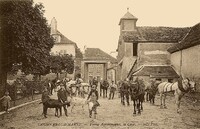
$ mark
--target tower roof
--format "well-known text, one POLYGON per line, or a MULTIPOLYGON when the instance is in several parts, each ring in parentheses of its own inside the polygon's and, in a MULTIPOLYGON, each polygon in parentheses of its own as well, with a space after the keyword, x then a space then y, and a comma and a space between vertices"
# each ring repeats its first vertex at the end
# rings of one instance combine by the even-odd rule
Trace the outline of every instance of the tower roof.
POLYGON ((57 22, 54 16, 51 21, 51 25, 50 23, 51 27, 51 34, 56 34, 57 32, 57 22))
POLYGON ((139 19, 134 16, 128 11, 127 12, 120 20, 119 25, 120 25, 122 20, 137 20, 139 19))

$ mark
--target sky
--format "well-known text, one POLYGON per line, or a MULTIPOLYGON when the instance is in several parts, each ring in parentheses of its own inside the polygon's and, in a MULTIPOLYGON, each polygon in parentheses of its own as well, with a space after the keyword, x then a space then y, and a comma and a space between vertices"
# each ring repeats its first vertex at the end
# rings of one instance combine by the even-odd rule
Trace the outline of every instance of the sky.
POLYGON ((55 17, 57 21, 57 26, 58 30, 68 38, 76 43, 81 50, 83 50, 84 46, 91 48, 99 48, 104 51, 115 56, 116 54, 115 52, 117 48, 120 29, 119 23, 121 16, 122 18, 127 11, 127 8, 129 8, 129 12, 138 18, 137 26, 157 26, 180 27, 190 27, 200 22, 200 0, 34 0, 35 3, 43 3, 45 12, 44 16, 48 19, 48 24, 50 24, 52 18, 55 17))

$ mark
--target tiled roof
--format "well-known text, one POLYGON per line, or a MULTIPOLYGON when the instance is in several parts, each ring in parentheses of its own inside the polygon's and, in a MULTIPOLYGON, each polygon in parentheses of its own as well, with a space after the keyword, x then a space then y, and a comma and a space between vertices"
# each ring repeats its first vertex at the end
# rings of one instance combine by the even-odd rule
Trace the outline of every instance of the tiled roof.
POLYGON ((129 12, 127 12, 120 20, 119 25, 120 25, 122 20, 136 20, 139 19, 134 16, 129 12))
POLYGON ((148 76, 158 78, 178 78, 179 76, 171 66, 143 66, 135 72, 132 74, 135 76, 148 76))
POLYGON ((128 42, 132 41, 130 42, 139 41, 145 41, 147 40, 143 38, 143 37, 138 30, 138 29, 135 31, 122 31, 122 33, 124 41, 128 42))
POLYGON ((180 50, 188 48, 193 46, 198 45, 200 44, 200 23, 199 23, 197 24, 191 28, 191 30, 189 32, 182 41, 179 42, 181 43, 176 44, 167 50, 172 53, 180 50))
POLYGON ((135 31, 131 31, 123 32, 123 38, 125 42, 177 42, 181 40, 189 31, 190 29, 189 27, 183 28, 164 27, 137 27, 137 30, 135 31))
POLYGON ((129 12, 128 12, 120 19, 139 19, 134 16, 129 12))
POLYGON ((73 44, 75 45, 77 44, 66 37, 61 33, 58 31, 57 30, 57 34, 61 36, 61 41, 59 43, 73 44))
POLYGON ((117 61, 115 58, 105 52, 98 48, 88 48, 85 50, 84 59, 85 60, 107 60, 113 62, 111 63, 116 63, 117 61))

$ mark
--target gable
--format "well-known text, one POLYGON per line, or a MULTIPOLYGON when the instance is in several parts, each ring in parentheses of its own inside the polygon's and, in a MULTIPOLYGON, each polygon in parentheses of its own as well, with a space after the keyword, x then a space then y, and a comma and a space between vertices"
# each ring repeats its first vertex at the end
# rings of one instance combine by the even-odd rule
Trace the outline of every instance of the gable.
POLYGON ((198 45, 200 44, 200 23, 199 23, 197 24, 191 28, 187 35, 185 37, 182 41, 179 42, 181 43, 176 44, 167 50, 172 53, 180 50, 188 48, 193 46, 198 45))
POLYGON ((149 76, 155 78, 178 78, 179 76, 171 66, 143 66, 135 72, 134 71, 133 76, 149 76))
POLYGON ((114 63, 118 61, 113 57, 101 50, 102 49, 96 48, 88 48, 85 50, 84 59, 85 60, 103 60, 112 61, 110 62, 114 63))

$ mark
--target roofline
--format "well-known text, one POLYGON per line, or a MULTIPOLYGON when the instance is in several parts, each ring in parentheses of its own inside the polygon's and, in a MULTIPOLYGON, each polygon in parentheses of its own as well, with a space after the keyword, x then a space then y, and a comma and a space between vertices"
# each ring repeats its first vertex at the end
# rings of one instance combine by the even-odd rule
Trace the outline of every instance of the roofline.
POLYGON ((133 75, 136 74, 142 70, 145 66, 168 66, 168 67, 171 67, 175 72, 177 75, 173 75, 173 76, 159 75, 160 78, 179 78, 181 76, 177 74, 176 70, 171 65, 143 65, 138 70, 133 73, 132 73, 133 76, 148 76, 153 78, 158 77, 156 75, 133 75), (177 76, 178 75, 178 76, 177 76))
POLYGON ((130 75, 131 77, 131 72, 136 64, 138 59, 136 59, 131 68, 127 76, 129 78, 130 75))
MULTIPOLYGON (((170 65, 141 65, 136 71, 132 73, 132 75, 135 74, 140 71, 146 66, 148 67, 149 66, 168 66, 173 67, 170 65)), ((173 70, 175 71, 174 68, 173 70)))
POLYGON ((145 66, 141 66, 137 69, 135 69, 137 70, 133 72, 132 75, 133 75, 141 71, 144 67, 145 66))
MULTIPOLYGON (((171 52, 169 51, 168 50, 173 47, 168 48, 167 50, 168 52, 172 53, 186 49, 190 47, 196 46, 197 45, 193 45, 191 46, 183 48, 185 47, 181 48, 178 47, 178 46, 172 46, 178 48, 176 50, 171 52)), ((181 42, 185 40, 185 39, 189 34, 191 31, 193 27, 190 27, 190 29, 187 33, 178 43, 180 43, 179 46, 181 43, 181 42)), ((197 25, 197 24, 196 23, 196 25, 197 25)))
POLYGON ((124 40, 125 42, 130 43, 149 43, 147 42, 152 43, 178 43, 180 41, 137 41, 139 40, 133 41, 128 41, 124 40))
POLYGON ((113 66, 109 68, 106 69, 108 70, 113 69, 116 70, 114 68, 118 66, 113 66))
POLYGON ((136 20, 137 23, 138 18, 121 18, 118 25, 121 25, 121 21, 124 20, 136 20))
POLYGON ((117 65, 121 65, 119 64, 123 63, 123 57, 118 63, 117 61, 117 65))
POLYGON ((171 65, 141 65, 144 66, 170 66, 171 68, 171 65))
POLYGON ((109 61, 101 60, 83 60, 85 59, 81 60, 84 62, 82 63, 87 63, 90 64, 88 63, 97 64, 105 64, 109 61))
POLYGON ((58 42, 53 45, 58 44, 70 44, 75 45, 77 43, 72 43, 62 42, 58 42))

